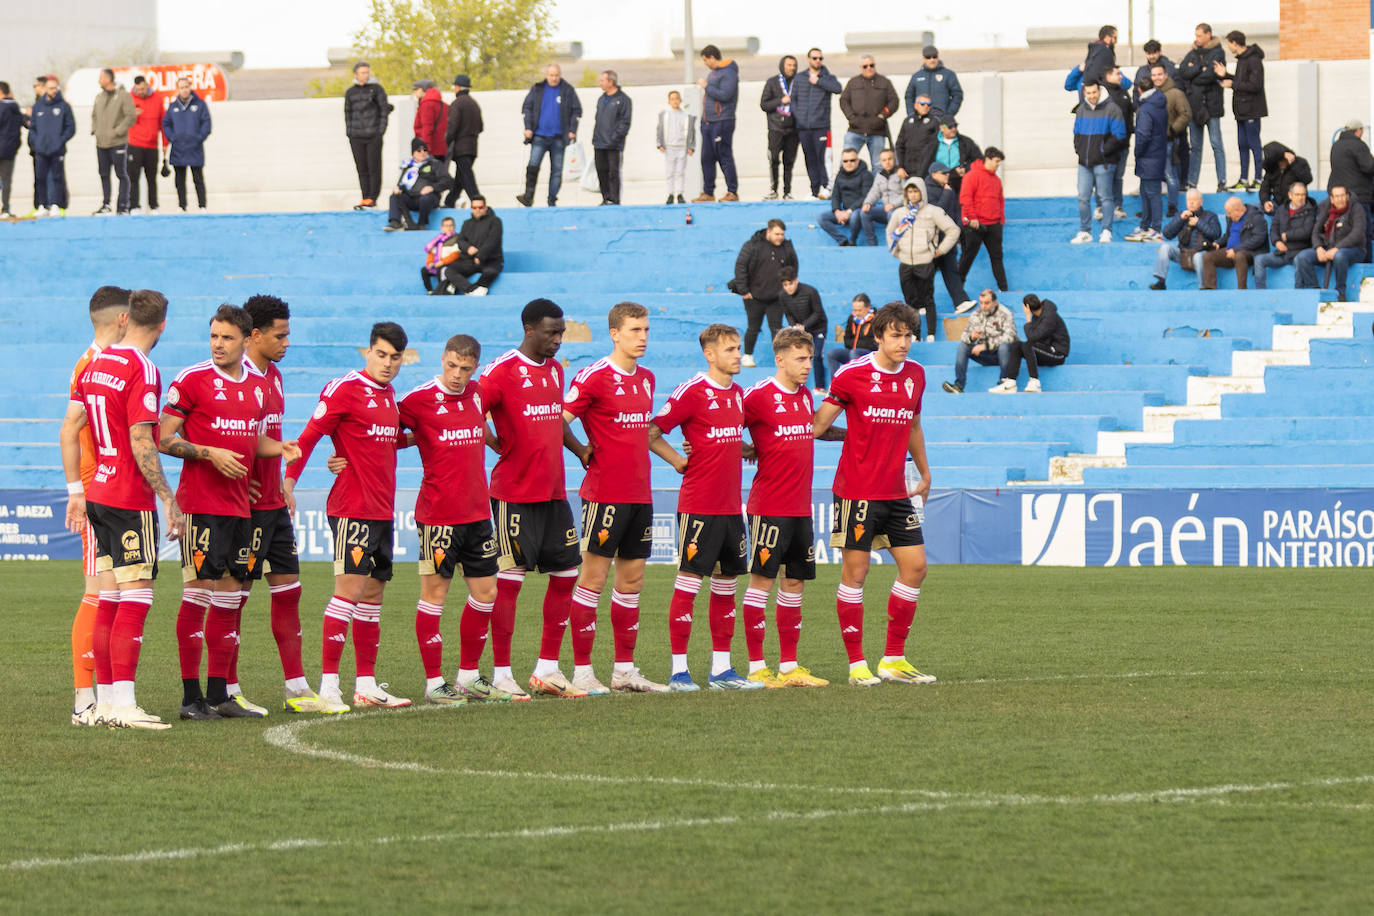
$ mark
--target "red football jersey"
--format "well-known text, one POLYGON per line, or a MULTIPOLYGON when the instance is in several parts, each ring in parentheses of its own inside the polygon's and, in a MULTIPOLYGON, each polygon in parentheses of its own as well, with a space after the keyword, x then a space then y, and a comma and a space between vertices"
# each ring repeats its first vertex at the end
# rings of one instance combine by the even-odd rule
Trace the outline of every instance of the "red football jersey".
POLYGON ((653 417, 654 375, 641 366, 628 374, 606 357, 579 371, 573 380, 564 405, 566 411, 580 419, 593 448, 591 463, 579 492, 583 500, 606 503, 652 503, 647 429, 653 417))
POLYGON ((109 347, 92 358, 72 391, 72 399, 85 407, 97 454, 98 466, 91 484, 86 491, 86 499, 99 505, 130 510, 150 510, 156 507, 156 495, 138 467, 131 447, 130 426, 143 423, 153 423, 153 442, 160 441, 157 426, 161 384, 158 369, 142 351, 130 346, 117 344, 109 347))
POLYGON ((328 516, 370 520, 393 520, 396 485, 396 450, 406 442, 400 430, 399 411, 392 386, 378 383, 359 369, 332 381, 324 388, 311 418, 298 440, 303 458, 288 466, 287 477, 298 480, 315 445, 326 435, 331 438, 335 452, 347 460, 348 466, 337 476, 328 496, 326 507, 328 516))
POLYGON ((814 464, 813 397, 804 384, 791 392, 774 378, 769 378, 751 387, 744 395, 744 422, 757 453, 757 468, 749 494, 747 509, 751 515, 809 517, 812 511, 811 494, 814 464))
MULTIPOLYGON (((237 381, 209 360, 184 368, 169 387, 164 413, 184 419, 180 436, 193 445, 228 449, 238 454, 241 464, 252 466, 265 410, 265 379, 244 364, 237 381)), ((184 512, 247 518, 249 514, 249 476, 233 480, 219 473, 209 460, 185 460, 183 465, 177 492, 177 502, 184 512)))
POLYGON ((517 350, 511 350, 487 366, 481 377, 481 392, 496 435, 506 449, 492 469, 490 491, 492 497, 508 502, 531 503, 567 499, 563 458, 563 369, 554 358, 536 363, 517 350))
MULTIPOLYGON (((257 499, 252 502, 251 508, 255 510, 269 510, 285 506, 282 484, 281 457, 255 458, 252 468, 252 479, 257 485, 260 491, 257 499)), ((266 372, 260 376, 264 381, 264 431, 269 438, 276 441, 283 441, 284 391, 282 374, 275 364, 269 362, 266 372)), ((250 371, 257 373, 257 369, 248 359, 244 362, 250 371)))
POLYGON ((485 419, 481 394, 477 381, 470 381, 460 394, 450 391, 436 378, 410 392, 400 402, 401 427, 413 431, 423 466, 423 476, 415 507, 415 518, 418 523, 430 525, 458 525, 490 518, 490 507, 485 467, 485 419))
POLYGON ((874 355, 870 354, 844 365, 833 377, 827 401, 844 408, 847 430, 832 489, 837 498, 871 500, 901 499, 907 496, 904 467, 912 425, 920 414, 926 374, 919 363, 908 359, 895 371, 889 372, 877 366, 874 355))
POLYGON ((678 512, 711 515, 736 515, 740 513, 743 407, 743 391, 737 383, 721 388, 704 374, 699 374, 676 388, 653 421, 665 433, 680 426, 691 451, 678 500, 678 512))

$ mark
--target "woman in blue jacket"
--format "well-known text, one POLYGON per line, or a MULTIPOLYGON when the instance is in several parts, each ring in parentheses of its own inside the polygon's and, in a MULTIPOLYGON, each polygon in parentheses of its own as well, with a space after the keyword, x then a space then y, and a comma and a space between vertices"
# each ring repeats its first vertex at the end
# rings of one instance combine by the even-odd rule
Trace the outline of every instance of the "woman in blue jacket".
POLYGON ((187 208, 186 169, 191 170, 199 207, 202 211, 206 209, 206 191, 203 177, 204 155, 204 142, 211 133, 211 118, 206 102, 191 90, 189 78, 181 77, 177 84, 177 95, 170 103, 162 122, 163 131, 170 146, 169 161, 175 172, 175 184, 180 208, 184 212, 187 208))

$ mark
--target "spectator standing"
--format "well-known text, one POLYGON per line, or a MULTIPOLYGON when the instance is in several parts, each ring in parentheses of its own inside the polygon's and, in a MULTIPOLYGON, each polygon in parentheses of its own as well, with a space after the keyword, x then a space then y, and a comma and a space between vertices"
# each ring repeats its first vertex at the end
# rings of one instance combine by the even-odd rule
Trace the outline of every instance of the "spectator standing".
POLYGON ((1259 204, 1266 214, 1272 214, 1283 208, 1290 200, 1289 189, 1295 182, 1306 186, 1312 183, 1313 175, 1310 165, 1305 158, 1299 156, 1283 144, 1271 141, 1263 146, 1264 177, 1259 186, 1259 204))
POLYGON ((1104 75, 1102 88, 1109 100, 1116 104, 1122 113, 1126 134, 1126 141, 1119 150, 1112 166, 1113 199, 1115 203, 1114 219, 1125 219, 1127 215, 1124 209, 1124 176, 1130 151, 1130 141, 1135 129, 1135 109, 1130 90, 1131 85, 1118 68, 1113 68, 1104 75))
POLYGON ((784 199, 791 199, 792 174, 796 158, 799 140, 793 108, 793 94, 798 66, 796 58, 786 54, 779 60, 778 75, 765 81, 759 105, 766 115, 770 189, 764 200, 778 200, 780 164, 784 199))
POLYGON ((879 155, 884 147, 890 145, 890 133, 887 119, 897 110, 900 102, 891 80, 877 72, 875 58, 866 54, 860 58, 860 73, 849 80, 840 96, 841 111, 849 121, 842 147, 867 148, 870 167, 877 167, 879 155))
POLYGON ((413 82, 412 93, 417 102, 416 113, 413 122, 413 136, 424 141, 437 165, 446 168, 448 106, 443 102, 442 95, 432 79, 423 79, 413 82))
POLYGON ((668 194, 666 204, 684 203, 685 179, 687 158, 693 154, 696 131, 696 118, 683 110, 681 94, 676 90, 671 90, 667 96, 668 108, 659 112, 656 133, 656 140, 659 151, 665 156, 665 174, 668 194))
POLYGON ((1116 68, 1115 48, 1118 36, 1118 31, 1115 26, 1105 25, 1099 29, 1099 37, 1097 41, 1089 43, 1082 71, 1084 85, 1091 83, 1100 83, 1108 72, 1116 68))
POLYGON ((847 147, 841 153, 841 170, 835 175, 829 208, 821 212, 817 218, 821 228, 842 247, 852 246, 858 243, 862 223, 861 215, 863 203, 867 196, 873 181, 873 176, 860 159, 857 148, 847 147))
POLYGON ((349 87, 344 96, 344 110, 346 131, 359 180, 361 200, 353 209, 358 210, 375 208, 382 182, 382 146, 390 114, 393 109, 381 84, 373 80, 369 63, 360 60, 353 68, 354 84, 349 87))
POLYGON ((1150 84, 1164 95, 1168 120, 1166 177, 1167 195, 1166 217, 1171 218, 1178 213, 1178 194, 1180 186, 1186 184, 1189 157, 1188 128, 1192 118, 1191 108, 1185 94, 1168 74, 1161 60, 1150 66, 1150 84))
POLYGON ((135 77, 132 92, 132 99, 137 111, 137 117, 129 132, 129 169, 131 182, 130 197, 130 209, 136 211, 140 209, 139 179, 141 174, 147 186, 147 203, 149 212, 156 212, 159 206, 157 184, 159 148, 163 146, 162 124, 165 113, 165 103, 160 95, 152 91, 151 86, 142 75, 135 77))
POLYGON ((480 106, 471 94, 471 79, 465 74, 458 74, 453 79, 454 101, 450 103, 445 138, 449 158, 454 164, 454 181, 444 202, 444 207, 451 208, 457 203, 460 192, 467 194, 469 202, 481 196, 475 177, 474 164, 478 154, 478 139, 484 128, 480 106))
MULTIPOLYGON (((951 251, 957 243, 959 234, 958 226, 943 210, 928 203, 925 182, 920 177, 910 177, 904 183, 904 204, 890 214, 886 233, 889 251, 899 262, 898 278, 905 303, 919 312, 924 310, 927 324, 926 340, 935 341, 937 316, 933 290, 933 279, 937 260, 951 251)), ((911 328, 912 333, 919 338, 919 328, 911 328)))
POLYGON ((535 188, 543 158, 547 154, 549 162, 548 206, 555 206, 562 181, 564 151, 568 142, 575 141, 577 128, 582 112, 580 102, 574 88, 562 79, 560 66, 551 62, 545 69, 545 79, 532 85, 522 104, 525 142, 531 145, 531 154, 526 168, 525 191, 515 198, 525 207, 532 206, 535 188))
POLYGON ((1311 247, 1313 231, 1316 224, 1317 208, 1308 196, 1305 182, 1296 181, 1289 184, 1287 190, 1288 199, 1274 211, 1269 229, 1272 250, 1255 258, 1253 262, 1256 289, 1267 289, 1267 269, 1293 264, 1299 253, 1311 247))
POLYGON ((992 271, 999 290, 1005 293, 1009 288, 1004 266, 1002 244, 1005 219, 1005 205, 1002 182, 997 173, 1004 158, 1003 154, 997 147, 989 147, 981 158, 971 163, 959 191, 960 212, 962 221, 961 254, 958 269, 961 280, 966 280, 969 271, 981 247, 986 246, 992 271))
POLYGON ((1182 83, 1190 105, 1193 121, 1189 129, 1189 144, 1191 152, 1188 181, 1188 187, 1198 187, 1202 158, 1202 132, 1205 124, 1212 149, 1219 193, 1227 191, 1225 176, 1226 164, 1220 120, 1224 113, 1223 91, 1215 69, 1218 62, 1224 67, 1224 53, 1219 40, 1214 37, 1210 24, 1200 23, 1196 26, 1194 45, 1179 64, 1177 76, 1182 83))
POLYGON ((411 158, 401 166, 399 178, 391 193, 389 204, 389 220, 385 227, 386 231, 423 229, 427 228, 429 215, 440 206, 439 194, 447 188, 449 180, 447 173, 440 162, 430 157, 424 141, 417 137, 411 140, 411 158), (418 222, 412 219, 410 211, 417 211, 419 216, 418 222))
POLYGON ((811 48, 807 53, 808 70, 794 81, 792 106, 798 134, 798 138, 810 182, 812 196, 819 199, 828 197, 829 176, 826 165, 826 147, 831 125, 832 96, 840 93, 842 88, 837 78, 823 64, 823 52, 818 48, 811 48))
POLYGON ((879 156, 880 168, 873 175, 869 190, 864 198, 860 213, 861 227, 861 245, 877 246, 877 230, 885 230, 888 213, 901 206, 903 197, 902 188, 903 179, 896 168, 894 152, 890 148, 882 151, 879 156))
POLYGON ((1328 288, 1333 274, 1339 301, 1346 301, 1346 281, 1350 264, 1367 261, 1368 229, 1366 209, 1353 200, 1346 188, 1338 185, 1330 188, 1328 198, 1318 206, 1312 236, 1312 247, 1299 253, 1295 259, 1295 288, 1328 288), (1325 272, 1319 285, 1317 271, 1320 266, 1325 266, 1325 272))
POLYGON ((1079 231, 1070 242, 1077 244, 1091 242, 1092 197, 1095 191, 1101 204, 1101 232, 1098 241, 1109 244, 1112 240, 1111 228, 1116 202, 1112 196, 1112 168, 1119 151, 1126 142, 1125 124, 1120 108, 1106 98, 1099 84, 1089 83, 1083 86, 1083 98, 1076 107, 1076 115, 1073 128, 1074 145, 1078 163, 1078 178, 1077 191, 1079 215, 1079 231))
POLYGON ((1153 290, 1165 290, 1169 262, 1178 263, 1183 270, 1195 272, 1200 289, 1203 276, 1202 256, 1204 252, 1214 249, 1222 234, 1221 224, 1216 214, 1204 209, 1203 194, 1193 187, 1186 192, 1185 209, 1164 226, 1162 235, 1165 240, 1158 247, 1154 271, 1155 281, 1149 288, 1153 290), (1178 239, 1177 245, 1170 245, 1167 239, 1178 239))
POLYGON ((1163 206, 1162 190, 1168 166, 1168 117, 1167 102, 1164 94, 1152 85, 1141 94, 1136 125, 1135 173, 1140 180, 1141 218, 1139 228, 1125 237, 1126 241, 1139 242, 1158 242, 1162 240, 1163 206))
MULTIPOLYGON (((814 352, 823 353, 829 328, 827 316, 819 293, 814 287, 799 281, 795 267, 788 266, 780 269, 779 276, 782 289, 780 300, 786 321, 789 325, 803 330, 812 337, 814 352)), ((824 359, 813 359, 813 369, 816 393, 822 393, 826 389, 827 379, 824 359)))
POLYGON ((616 71, 606 69, 598 76, 602 93, 597 102, 592 141, 596 170, 602 197, 602 204, 619 205, 621 192, 621 169, 624 145, 632 122, 632 101, 621 89, 616 71))
POLYGON ((901 125, 895 145, 896 160, 902 180, 913 175, 922 176, 921 167, 926 160, 926 150, 939 132, 940 124, 945 115, 932 107, 930 98, 924 94, 919 94, 914 101, 914 111, 901 125))
POLYGON ((841 346, 828 348, 825 352, 825 360, 830 377, 843 365, 877 349, 877 345, 873 332, 873 322, 875 314, 867 294, 860 292, 853 299, 851 305, 851 313, 841 331, 841 346))
POLYGON ((1167 77, 1173 78, 1177 71, 1176 64, 1162 53, 1162 45, 1156 40, 1152 39, 1145 42, 1143 49, 1147 61, 1137 69, 1133 82, 1134 91, 1137 99, 1142 91, 1152 85, 1151 69, 1157 64, 1164 68, 1167 77))
POLYGON ((113 70, 101 69, 98 79, 100 90, 93 103, 91 133, 95 138, 98 171, 102 187, 103 202, 93 215, 105 215, 111 213, 111 200, 112 184, 110 174, 113 169, 117 186, 114 212, 126 216, 130 209, 130 191, 128 149, 128 134, 137 117, 137 110, 128 91, 115 81, 113 70))
POLYGON ((1234 74, 1228 72, 1223 61, 1214 62, 1213 69, 1221 87, 1232 89, 1232 110, 1236 120, 1240 165, 1240 178, 1231 190, 1258 190, 1260 183, 1262 149, 1260 135, 1260 120, 1267 116, 1267 103, 1264 86, 1263 51, 1257 44, 1246 46, 1246 36, 1242 31, 1234 30, 1227 34, 1227 47, 1236 59, 1234 74), (1253 181, 1246 180, 1253 159, 1253 181))
POLYGON ((44 92, 31 109, 29 125, 29 140, 34 156, 35 181, 38 201, 36 216, 63 216, 68 204, 68 191, 65 174, 65 147, 75 134, 75 123, 72 109, 63 97, 55 77, 48 77, 44 84, 44 92))
POLYGON ((21 133, 24 119, 19 105, 13 97, 9 83, 0 81, 0 218, 14 219, 10 207, 14 162, 21 144, 21 133))
POLYGON ((1000 376, 998 384, 988 389, 990 393, 1013 393, 1017 390, 1016 375, 1020 341, 1017 335, 1014 319, 1009 309, 998 301, 994 290, 984 289, 979 295, 978 306, 969 319, 962 334, 956 355, 954 380, 942 383, 942 389, 948 393, 961 394, 965 391, 968 362, 970 358, 982 365, 989 366, 995 364, 999 366, 1000 376))
POLYGON ((1363 139, 1364 126, 1359 119, 1351 119, 1334 142, 1329 155, 1330 176, 1328 182, 1328 191, 1337 186, 1346 188, 1351 197, 1365 206, 1368 226, 1374 226, 1374 220, 1369 219, 1371 208, 1374 203, 1374 156, 1363 139))
POLYGON ((1247 205, 1238 197, 1233 196, 1226 201, 1225 210, 1227 221, 1217 248, 1204 253, 1202 257, 1203 273, 1200 289, 1216 290, 1216 272, 1219 267, 1235 267, 1238 289, 1243 290, 1247 288, 1247 270, 1253 259, 1268 250, 1268 228, 1264 216, 1258 207, 1247 205))
POLYGON ((945 114, 956 116, 961 106, 964 94, 956 73, 944 65, 935 46, 927 44, 922 51, 922 65, 911 77, 905 92, 905 110, 908 120, 918 114, 915 104, 918 97, 923 95, 929 100, 930 106, 945 114))
POLYGON ((192 91, 188 77, 180 77, 177 82, 177 95, 171 100, 163 120, 163 132, 170 147, 169 160, 175 175, 174 181, 180 209, 185 213, 187 206, 186 171, 190 168, 200 211, 206 210, 207 199, 203 171, 205 161, 204 143, 211 133, 211 118, 208 106, 200 96, 192 91))
POLYGON ((1051 300, 1042 300, 1032 292, 1023 298, 1024 322, 1023 326, 1024 340, 1019 341, 1019 352, 1013 362, 1011 376, 1014 385, 1009 388, 999 385, 998 393, 1012 391, 1019 372, 1020 361, 1024 360, 1028 373, 1028 381, 1024 390, 1028 393, 1038 393, 1042 390, 1038 374, 1040 365, 1052 367, 1062 365, 1069 355, 1070 339, 1067 329, 1057 310, 1057 306, 1051 300))
POLYGON ((785 238, 786 224, 780 219, 769 219, 766 227, 755 232, 742 246, 736 260, 734 276, 727 287, 743 299, 747 320, 742 366, 756 367, 753 350, 763 322, 767 318, 771 340, 782 327, 783 310, 779 301, 782 291, 779 271, 788 265, 795 270, 798 266, 797 256, 791 242, 785 238))
POLYGON ((949 171, 949 184, 956 192, 960 190, 963 177, 972 163, 983 155, 977 143, 971 138, 961 134, 958 129, 958 123, 954 118, 946 116, 941 123, 937 134, 927 148, 915 174, 917 177, 927 174, 935 163, 945 165, 949 171))
POLYGON ((479 195, 471 200, 471 213, 457 234, 458 257, 443 268, 440 275, 443 285, 439 288, 450 294, 485 296, 503 268, 503 224, 499 217, 489 208, 485 199, 479 195), (475 273, 480 275, 475 283, 470 279, 475 273))
MULTIPOLYGON (((962 218, 959 194, 949 183, 951 173, 945 165, 936 163, 931 166, 926 182, 929 204, 943 210, 957 226, 962 224, 962 218)), ((962 314, 977 305, 966 295, 963 278, 958 271, 960 256, 957 246, 936 259, 936 264, 956 314, 962 314)))
POLYGON ((708 78, 697 80, 704 96, 701 126, 703 190, 695 202, 710 202, 716 199, 714 195, 717 162, 726 186, 726 193, 719 198, 723 201, 738 201, 738 180, 733 155, 733 135, 735 127, 739 83, 738 66, 734 60, 722 59, 720 50, 714 45, 706 45, 700 52, 701 59, 710 72, 708 78))

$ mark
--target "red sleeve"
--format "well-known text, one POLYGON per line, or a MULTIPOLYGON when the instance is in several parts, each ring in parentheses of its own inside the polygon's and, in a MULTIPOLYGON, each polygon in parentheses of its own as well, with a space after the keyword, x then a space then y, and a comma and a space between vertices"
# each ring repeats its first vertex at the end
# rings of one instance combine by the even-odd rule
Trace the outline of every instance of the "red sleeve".
POLYGON ((675 395, 669 399, 665 405, 655 416, 653 422, 662 432, 667 433, 679 426, 685 421, 691 413, 691 406, 688 402, 692 399, 692 388, 679 397, 675 395))
POLYGON ((916 384, 916 392, 914 404, 914 410, 918 418, 921 414, 925 385, 925 373, 923 368, 917 368, 914 373, 916 384))
POLYGON ((828 395, 824 401, 845 409, 852 397, 852 393, 850 381, 856 374, 852 371, 837 373, 832 377, 828 395))
POLYGON ((146 381, 146 377, 140 373, 129 387, 126 405, 126 416, 130 427, 144 423, 158 424, 160 379, 156 378, 150 383, 146 381))
POLYGON ((743 399, 743 426, 747 428, 753 423, 761 419, 760 403, 763 399, 761 393, 757 391, 749 391, 743 399))
POLYGON ((397 404, 402 432, 403 430, 416 428, 416 415, 414 407, 412 403, 412 395, 408 395, 397 404))
POLYGON ((575 377, 572 385, 568 390, 564 405, 566 411, 576 417, 582 418, 590 407, 593 389, 599 376, 594 373, 582 381, 575 377))
POLYGON ((195 404, 193 385, 186 384, 188 380, 174 380, 169 388, 163 412, 176 416, 184 420, 193 412, 195 404))
POLYGON ((331 394, 327 390, 323 392, 311 418, 297 440, 301 453, 300 459, 288 465, 286 477, 293 481, 298 481, 305 468, 313 449, 324 436, 332 434, 347 411, 347 401, 343 394, 342 386, 331 394))
POLYGON ((481 381, 480 393, 483 397, 483 410, 488 415, 501 401, 501 394, 502 388, 498 375, 499 369, 495 369, 489 374, 484 376, 481 381))
POLYGON ((977 219, 979 215, 976 210, 974 204, 976 185, 979 179, 975 170, 970 169, 961 185, 959 196, 962 221, 966 223, 970 218, 977 219))

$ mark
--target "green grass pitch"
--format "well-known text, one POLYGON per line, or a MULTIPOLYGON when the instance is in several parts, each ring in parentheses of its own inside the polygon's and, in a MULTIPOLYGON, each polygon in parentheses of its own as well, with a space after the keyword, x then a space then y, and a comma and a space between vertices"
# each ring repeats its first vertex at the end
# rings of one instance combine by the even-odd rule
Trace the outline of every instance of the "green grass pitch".
MULTIPOLYGON (((936 687, 848 688, 833 604, 837 567, 824 566, 806 601, 801 661, 836 683, 826 689, 602 698, 432 710, 177 724, 165 734, 71 728, 68 630, 80 588, 76 563, 4 566, 4 721, 0 910, 7 912, 438 912, 828 912, 1067 913, 1370 912, 1374 907, 1374 701, 1369 577, 1365 570, 1083 570, 964 567, 932 568, 913 632, 911 660, 941 679, 936 687)), ((143 706, 172 719, 179 699, 174 632, 179 577, 165 569, 148 627, 138 686, 143 706)), ((422 679, 412 626, 418 579, 402 566, 386 597, 379 676, 403 695, 420 698, 422 679)), ((277 709, 280 677, 263 588, 247 608, 241 673, 247 696, 277 709)), ((640 665, 654 678, 667 677, 666 609, 673 571, 650 568, 640 636, 640 665)), ((308 672, 316 682, 321 609, 331 590, 326 565, 308 565, 302 607, 308 672)), ((529 578, 517 620, 516 673, 527 675, 536 647, 543 577, 529 578)), ((875 567, 866 591, 869 659, 879 655, 892 567, 875 567)), ((702 596, 692 650, 694 673, 706 674, 709 644, 702 596)), ((448 602, 446 670, 456 664, 460 585, 448 602)), ((604 601, 596 662, 609 678, 610 631, 604 601)), ((351 689, 351 650, 345 653, 344 690, 351 689)))

